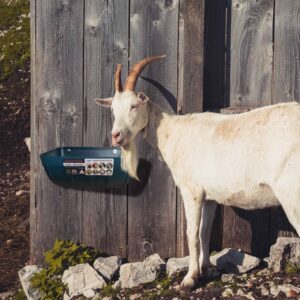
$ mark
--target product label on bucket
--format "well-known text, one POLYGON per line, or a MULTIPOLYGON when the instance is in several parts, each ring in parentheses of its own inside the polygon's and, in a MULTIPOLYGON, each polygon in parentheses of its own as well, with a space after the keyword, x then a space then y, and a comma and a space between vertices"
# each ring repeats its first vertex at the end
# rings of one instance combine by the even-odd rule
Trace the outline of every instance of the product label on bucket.
POLYGON ((68 159, 64 160, 63 165, 65 169, 66 174, 71 175, 76 175, 99 176, 113 176, 114 160, 112 159, 95 159, 89 158, 87 159, 68 159))

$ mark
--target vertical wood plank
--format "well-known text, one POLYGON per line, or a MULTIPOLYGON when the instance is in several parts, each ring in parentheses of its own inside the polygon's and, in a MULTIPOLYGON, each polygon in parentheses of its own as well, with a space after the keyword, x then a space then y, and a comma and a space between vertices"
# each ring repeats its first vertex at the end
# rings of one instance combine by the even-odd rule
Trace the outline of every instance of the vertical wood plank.
MULTIPOLYGON (((178 84, 178 110, 180 114, 196 112, 201 112, 203 109, 203 66, 204 44, 204 11, 205 1, 203 0, 199 1, 194 0, 190 1, 180 1, 179 38, 179 64, 178 69, 179 73, 178 84)), ((176 250, 176 256, 181 257, 189 254, 188 253, 186 235, 186 223, 183 203, 179 189, 177 192, 177 227, 176 250)))
POLYGON ((275 26, 274 33, 275 31, 274 44, 274 82, 273 87, 274 91, 273 96, 273 103, 293 101, 300 101, 300 35, 299 37, 300 24, 299 20, 300 16, 300 2, 297 0, 281 0, 275 2, 275 26))
POLYGON ((225 97, 225 68, 226 46, 226 27, 227 5, 227 1, 221 0, 205 0, 205 17, 204 58, 204 79, 203 88, 204 98, 203 102, 204 106, 204 110, 216 110, 228 106, 225 97))
MULTIPOLYGON (((117 0, 110 1, 102 0, 85 0, 85 43, 84 47, 85 51, 84 59, 85 63, 84 78, 84 87, 85 91, 84 104, 85 121, 84 128, 84 146, 110 146, 112 122, 110 110, 98 106, 94 103, 93 98, 98 97, 109 97, 114 95, 114 80, 113 80, 115 68, 118 63, 122 63, 123 67, 122 71, 124 80, 126 78, 128 67, 128 31, 129 1, 117 0)), ((94 246, 103 251, 116 255, 127 256, 127 189, 120 191, 107 190, 99 192, 84 191, 83 196, 83 241, 89 245, 94 246)))
MULTIPOLYGON (((203 98, 203 107, 204 111, 210 110, 214 111, 224 107, 228 106, 228 100, 225 96, 226 64, 226 38, 227 16, 227 9, 228 1, 218 0, 206 0, 205 3, 204 38, 204 53, 203 98)), ((216 212, 210 240, 210 251, 221 250, 222 245, 223 209, 222 206, 218 205, 216 212)))
POLYGON ((82 142, 82 110, 83 88, 83 18, 84 4, 81 0, 67 1, 54 0, 50 1, 43 0, 35 2, 35 46, 35 55, 32 62, 34 66, 33 84, 32 119, 31 124, 33 145, 31 171, 32 175, 31 194, 31 258, 33 263, 40 263, 43 257, 43 252, 51 247, 55 239, 66 239, 79 240, 81 236, 81 216, 82 194, 75 191, 58 187, 50 181, 40 163, 39 154, 59 146, 80 146, 82 142))
MULTIPOLYGON (((163 257, 175 256, 176 228, 176 191, 174 182, 169 171, 159 159, 155 151, 143 140, 139 138, 138 145, 140 161, 138 174, 142 183, 132 182, 129 187, 128 216, 128 242, 129 260, 137 260, 157 251, 163 257)), ((132 0, 130 7, 130 65, 150 55, 167 54, 167 58, 161 61, 152 63, 143 71, 142 75, 150 81, 139 79, 136 90, 145 92, 151 100, 167 108, 176 108, 177 80, 178 7, 179 0, 167 1, 163 0, 153 1, 132 0), (160 91, 150 84, 153 80, 157 82, 160 91), (161 95, 162 91, 166 98, 161 95)))
MULTIPOLYGON (((300 101, 300 39, 299 35, 300 25, 299 19, 300 15, 300 2, 293 0, 289 1, 285 0, 279 1, 275 0, 275 7, 274 42, 274 73, 273 88, 272 103, 295 101, 300 101)), ((297 236, 296 232, 288 220, 282 208, 272 208, 271 219, 271 230, 272 242, 276 241, 277 236, 297 236)))
POLYGON ((266 209, 253 211, 248 211, 231 207, 224 207, 223 226, 223 248, 231 247, 236 249, 240 249, 251 254, 262 258, 268 256, 271 241, 269 224, 270 216, 270 210, 266 209))
MULTIPOLYGON (((30 258, 31 264, 38 260, 34 258, 36 250, 36 235, 37 231, 36 220, 36 209, 35 205, 36 197, 35 193, 36 185, 35 187, 36 179, 36 164, 38 157, 37 151, 34 151, 35 147, 35 139, 31 138, 31 142, 30 163, 30 168, 31 172, 30 181, 30 258)), ((36 74, 35 62, 36 62, 35 54, 36 50, 36 43, 35 39, 36 33, 36 0, 30 0, 30 25, 31 55, 31 117, 31 131, 30 135, 33 137, 35 133, 36 116, 35 112, 36 104, 35 90, 36 74)))
POLYGON ((230 106, 249 106, 253 107, 266 105, 270 104, 271 98, 272 68, 273 58, 273 46, 272 42, 273 22, 273 12, 274 0, 260 0, 256 1, 248 0, 232 0, 232 9, 230 61, 231 62, 230 77, 230 106))
MULTIPOLYGON (((256 107, 271 104, 272 86, 273 40, 273 20, 274 0, 261 0, 257 1, 245 0, 232 0, 231 10, 230 39, 230 80, 229 84, 230 90, 230 106, 235 106, 256 107)), ((230 247, 239 248, 245 251, 261 257, 266 256, 269 250, 270 241, 269 237, 270 233, 270 209, 247 212, 243 210, 229 207, 224 207, 223 218, 223 247, 230 247), (256 247, 258 243, 261 247, 256 247)))

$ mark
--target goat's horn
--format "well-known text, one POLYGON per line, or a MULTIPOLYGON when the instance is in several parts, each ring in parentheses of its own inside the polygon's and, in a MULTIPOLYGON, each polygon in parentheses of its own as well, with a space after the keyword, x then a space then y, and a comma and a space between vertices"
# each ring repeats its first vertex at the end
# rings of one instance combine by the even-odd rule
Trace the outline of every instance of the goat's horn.
POLYGON ((160 55, 162 56, 158 56, 150 57, 146 58, 135 64, 129 73, 125 84, 125 90, 128 91, 134 91, 135 89, 136 83, 139 75, 142 71, 146 65, 147 65, 153 61, 166 57, 166 55, 160 55))
POLYGON ((115 88, 116 92, 121 92, 123 91, 121 77, 121 71, 122 65, 120 64, 118 64, 117 67, 115 74, 115 88))

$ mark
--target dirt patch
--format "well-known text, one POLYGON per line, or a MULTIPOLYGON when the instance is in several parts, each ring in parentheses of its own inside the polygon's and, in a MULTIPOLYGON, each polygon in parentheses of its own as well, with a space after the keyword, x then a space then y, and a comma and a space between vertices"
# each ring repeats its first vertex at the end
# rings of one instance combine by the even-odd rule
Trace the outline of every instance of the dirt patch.
POLYGON ((30 83, 29 62, 23 69, 17 70, 5 80, 0 82, 0 101, 1 105, 0 114, 0 186, 0 292, 3 292, 16 289, 18 285, 18 280, 17 271, 23 267, 29 260, 29 183, 30 179, 29 170, 29 152, 23 139, 30 136, 30 83))

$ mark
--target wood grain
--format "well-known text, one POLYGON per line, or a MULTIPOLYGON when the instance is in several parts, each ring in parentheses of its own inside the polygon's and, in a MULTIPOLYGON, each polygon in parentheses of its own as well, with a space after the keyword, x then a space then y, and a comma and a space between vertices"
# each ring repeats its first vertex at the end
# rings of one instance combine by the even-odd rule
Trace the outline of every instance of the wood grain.
POLYGON ((231 38, 230 53, 230 106, 248 106, 253 107, 267 105, 271 103, 272 66, 273 61, 273 46, 272 42, 273 32, 273 8, 274 4, 273 0, 261 0, 257 1, 247 0, 232 0, 231 38))
MULTIPOLYGON (((111 146, 111 132, 112 124, 111 113, 109 109, 98 106, 94 103, 93 98, 98 97, 109 97, 114 95, 114 73, 117 63, 123 63, 123 79, 125 79, 128 68, 128 13, 129 6, 128 1, 116 0, 111 1, 101 0, 85 0, 85 9, 84 82, 84 110, 85 122, 83 130, 84 146, 99 146, 104 147, 111 146)), ((105 190, 100 192, 84 191, 83 195, 82 218, 83 235, 82 238, 84 242, 101 250, 116 255, 127 256, 127 188, 121 191, 105 190)))
POLYGON ((299 20, 300 14, 300 2, 297 0, 281 0, 275 2, 275 26, 274 30, 275 34, 274 41, 274 73, 273 96, 272 103, 286 102, 291 101, 300 101, 300 35, 299 37, 300 24, 299 20))
MULTIPOLYGON (((176 191, 174 182, 170 173, 163 162, 159 160, 157 154, 143 139, 139 139, 138 144, 140 156, 139 174, 141 182, 132 182, 129 186, 128 213, 128 246, 129 260, 137 260, 147 256, 157 251, 163 258, 175 255, 176 229, 176 191)), ((132 0, 130 8, 130 65, 147 56, 166 54, 167 56, 164 60, 155 62, 145 68, 141 75, 149 80, 139 79, 136 90, 145 92, 151 100, 169 109, 176 108, 177 80, 177 58, 178 28, 178 0, 168 1, 132 0)))
MULTIPOLYGON (((178 114, 184 114, 194 112, 201 112, 203 109, 203 66, 204 44, 204 7, 205 1, 199 1, 194 0, 190 1, 180 1, 179 38, 179 54, 178 77, 178 114)), ((186 222, 183 202, 179 190, 177 190, 177 226, 176 249, 176 256, 180 257, 188 255, 186 232, 186 222)))
POLYGON ((83 87, 83 16, 84 6, 81 0, 67 1, 31 1, 31 7, 35 7, 34 18, 34 35, 32 65, 33 65, 32 114, 31 126, 32 130, 31 135, 33 141, 31 171, 32 176, 31 183, 31 259, 33 263, 41 263, 44 251, 51 247, 56 239, 64 239, 81 240, 81 218, 82 196, 80 192, 57 187, 48 178, 40 163, 39 154, 59 146, 80 146, 82 142, 82 133, 83 117, 82 113, 83 87))

